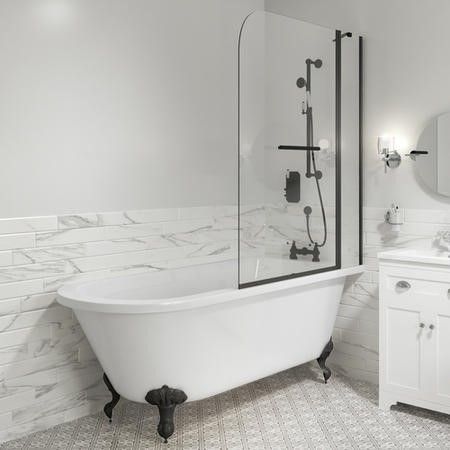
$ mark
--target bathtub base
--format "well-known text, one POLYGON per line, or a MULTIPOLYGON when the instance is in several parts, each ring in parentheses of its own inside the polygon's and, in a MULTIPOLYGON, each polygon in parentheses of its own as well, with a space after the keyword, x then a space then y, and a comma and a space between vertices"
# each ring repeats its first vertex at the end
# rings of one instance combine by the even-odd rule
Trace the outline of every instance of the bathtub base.
POLYGON ((112 396, 112 400, 105 405, 103 410, 106 415, 109 419, 110 424, 112 421, 112 413, 115 406, 116 406, 120 399, 120 395, 115 390, 106 374, 107 373, 104 373, 103 378, 104 382, 106 385, 112 396))
POLYGON ((334 347, 332 340, 332 338, 330 338, 329 342, 326 344, 321 354, 317 360, 318 363, 323 373, 324 379, 325 385, 331 376, 331 371, 325 364, 327 359, 330 355, 334 347))
POLYGON ((145 397, 145 400, 150 404, 158 407, 160 419, 157 430, 159 434, 164 440, 166 444, 168 439, 174 432, 174 423, 173 419, 176 406, 183 403, 187 400, 187 395, 181 390, 171 388, 165 385, 162 388, 149 391, 145 397))

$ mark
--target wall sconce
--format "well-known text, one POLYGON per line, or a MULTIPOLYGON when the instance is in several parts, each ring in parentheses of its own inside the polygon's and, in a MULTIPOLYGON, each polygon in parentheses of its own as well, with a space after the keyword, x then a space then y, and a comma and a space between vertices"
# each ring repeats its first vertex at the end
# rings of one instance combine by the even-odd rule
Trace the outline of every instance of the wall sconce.
POLYGON ((390 169, 396 168, 400 165, 401 161, 401 156, 399 152, 395 148, 395 137, 391 136, 378 136, 378 155, 381 160, 385 162, 385 172, 388 166, 390 169))

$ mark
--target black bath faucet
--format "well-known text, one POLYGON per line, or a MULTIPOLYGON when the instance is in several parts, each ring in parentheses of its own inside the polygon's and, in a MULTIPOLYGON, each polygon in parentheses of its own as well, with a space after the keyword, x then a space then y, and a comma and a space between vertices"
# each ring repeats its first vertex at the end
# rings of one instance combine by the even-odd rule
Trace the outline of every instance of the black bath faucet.
POLYGON ((316 242, 314 245, 313 249, 308 248, 304 247, 300 249, 297 248, 296 245, 295 241, 293 241, 290 250, 290 259, 294 260, 298 259, 296 255, 312 255, 313 257, 312 261, 315 262, 320 262, 320 258, 319 257, 320 253, 318 244, 316 242))

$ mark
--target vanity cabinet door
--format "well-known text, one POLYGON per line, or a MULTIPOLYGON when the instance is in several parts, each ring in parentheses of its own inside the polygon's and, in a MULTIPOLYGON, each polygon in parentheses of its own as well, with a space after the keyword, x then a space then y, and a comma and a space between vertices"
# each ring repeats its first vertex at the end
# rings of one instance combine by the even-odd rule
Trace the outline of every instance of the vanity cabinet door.
POLYGON ((429 333, 429 342, 427 342, 427 350, 431 357, 433 362, 429 376, 432 378, 433 390, 433 401, 450 406, 450 306, 449 310, 437 313, 434 317, 431 324, 433 328, 429 333))
POLYGON ((379 330, 384 337, 381 343, 383 348, 381 350, 385 355, 380 363, 386 365, 381 371, 383 377, 382 384, 386 389, 407 394, 420 395, 423 385, 422 381, 423 377, 422 364, 424 320, 423 314, 420 310, 412 308, 387 305, 384 311, 385 316, 381 323, 385 329, 379 330))

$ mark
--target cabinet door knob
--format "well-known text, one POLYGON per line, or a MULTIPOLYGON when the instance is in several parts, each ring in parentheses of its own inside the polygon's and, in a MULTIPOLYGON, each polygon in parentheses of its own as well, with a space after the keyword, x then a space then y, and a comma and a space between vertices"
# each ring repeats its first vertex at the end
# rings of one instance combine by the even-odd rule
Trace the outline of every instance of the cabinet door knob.
POLYGON ((411 288, 411 287, 410 283, 404 280, 403 280, 396 282, 396 287, 400 289, 406 290, 411 288))
POLYGON ((430 323, 429 329, 431 330, 435 329, 435 325, 431 324, 430 323))
POLYGON ((419 326, 420 328, 424 328, 425 326, 425 324, 424 323, 420 323, 419 326))

